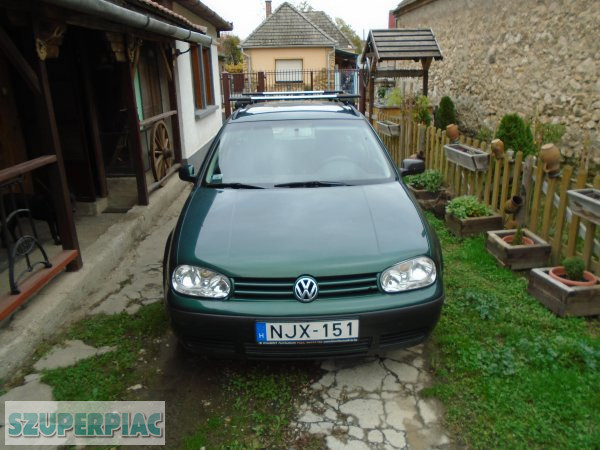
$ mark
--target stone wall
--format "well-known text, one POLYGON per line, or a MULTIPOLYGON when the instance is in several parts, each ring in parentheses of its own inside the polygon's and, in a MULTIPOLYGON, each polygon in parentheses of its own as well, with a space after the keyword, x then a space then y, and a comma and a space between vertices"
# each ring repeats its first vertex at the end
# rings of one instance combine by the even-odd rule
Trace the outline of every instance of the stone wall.
POLYGON ((563 156, 574 157, 581 153, 585 140, 589 138, 593 161, 600 165, 600 0, 436 0, 427 2, 417 0, 414 5, 423 5, 396 16, 398 28, 417 27, 432 28, 444 55, 444 61, 433 61, 430 72, 430 97, 436 105, 442 96, 448 95, 455 101, 461 127, 475 134, 483 125, 494 130, 505 113, 517 112, 529 119, 537 113, 542 122, 564 124, 567 130, 560 145, 563 156))

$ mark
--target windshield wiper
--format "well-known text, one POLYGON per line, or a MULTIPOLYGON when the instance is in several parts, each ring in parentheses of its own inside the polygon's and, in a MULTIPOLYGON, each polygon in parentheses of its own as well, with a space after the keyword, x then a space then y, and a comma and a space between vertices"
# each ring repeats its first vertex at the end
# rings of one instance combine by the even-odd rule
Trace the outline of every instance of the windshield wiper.
POLYGON ((210 183, 205 185, 208 187, 222 188, 243 189, 264 189, 264 187, 260 186, 253 185, 235 182, 233 183, 210 183))
POLYGON ((277 188, 282 187, 296 188, 294 187, 310 187, 308 188, 316 187, 320 187, 343 186, 350 186, 350 184, 342 182, 328 181, 320 181, 314 180, 316 181, 308 181, 292 182, 277 184, 273 186, 277 188))

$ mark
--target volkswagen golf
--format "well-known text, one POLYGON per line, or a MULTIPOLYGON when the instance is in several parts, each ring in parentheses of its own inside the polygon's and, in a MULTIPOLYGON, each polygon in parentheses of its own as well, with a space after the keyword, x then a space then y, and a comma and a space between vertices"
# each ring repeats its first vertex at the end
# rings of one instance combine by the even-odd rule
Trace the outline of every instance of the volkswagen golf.
POLYGON ((372 355, 393 347, 411 346, 424 341, 437 323, 443 303, 442 258, 439 241, 401 179, 404 174, 423 171, 423 161, 407 160, 398 169, 370 124, 352 105, 334 96, 310 95, 292 97, 263 95, 243 103, 220 129, 197 173, 189 164, 181 168, 178 176, 194 185, 166 245, 163 265, 164 298, 174 332, 184 348, 218 356, 269 359, 304 359, 372 355))

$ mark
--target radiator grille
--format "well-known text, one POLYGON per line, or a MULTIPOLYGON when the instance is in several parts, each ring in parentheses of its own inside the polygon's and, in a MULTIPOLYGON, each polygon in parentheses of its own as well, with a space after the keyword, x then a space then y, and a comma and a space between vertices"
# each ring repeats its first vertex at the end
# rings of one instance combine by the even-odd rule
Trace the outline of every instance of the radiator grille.
MULTIPOLYGON (((294 285, 297 279, 287 278, 234 278, 234 298, 240 300, 272 299, 275 300, 295 300, 294 289, 294 285)), ((377 274, 362 274, 357 275, 326 277, 316 278, 319 290, 318 298, 346 297, 367 295, 379 292, 377 274)))

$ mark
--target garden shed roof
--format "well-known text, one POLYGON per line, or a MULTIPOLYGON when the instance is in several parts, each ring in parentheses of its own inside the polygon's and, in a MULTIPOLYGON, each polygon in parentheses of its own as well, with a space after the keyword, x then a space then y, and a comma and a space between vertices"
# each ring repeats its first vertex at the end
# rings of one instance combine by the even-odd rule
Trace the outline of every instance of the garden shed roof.
POLYGON ((363 52, 363 60, 365 56, 374 56, 377 61, 392 60, 417 60, 427 58, 432 58, 438 60, 442 60, 443 56, 436 39, 431 29, 424 28, 422 29, 388 29, 370 30, 363 52))

